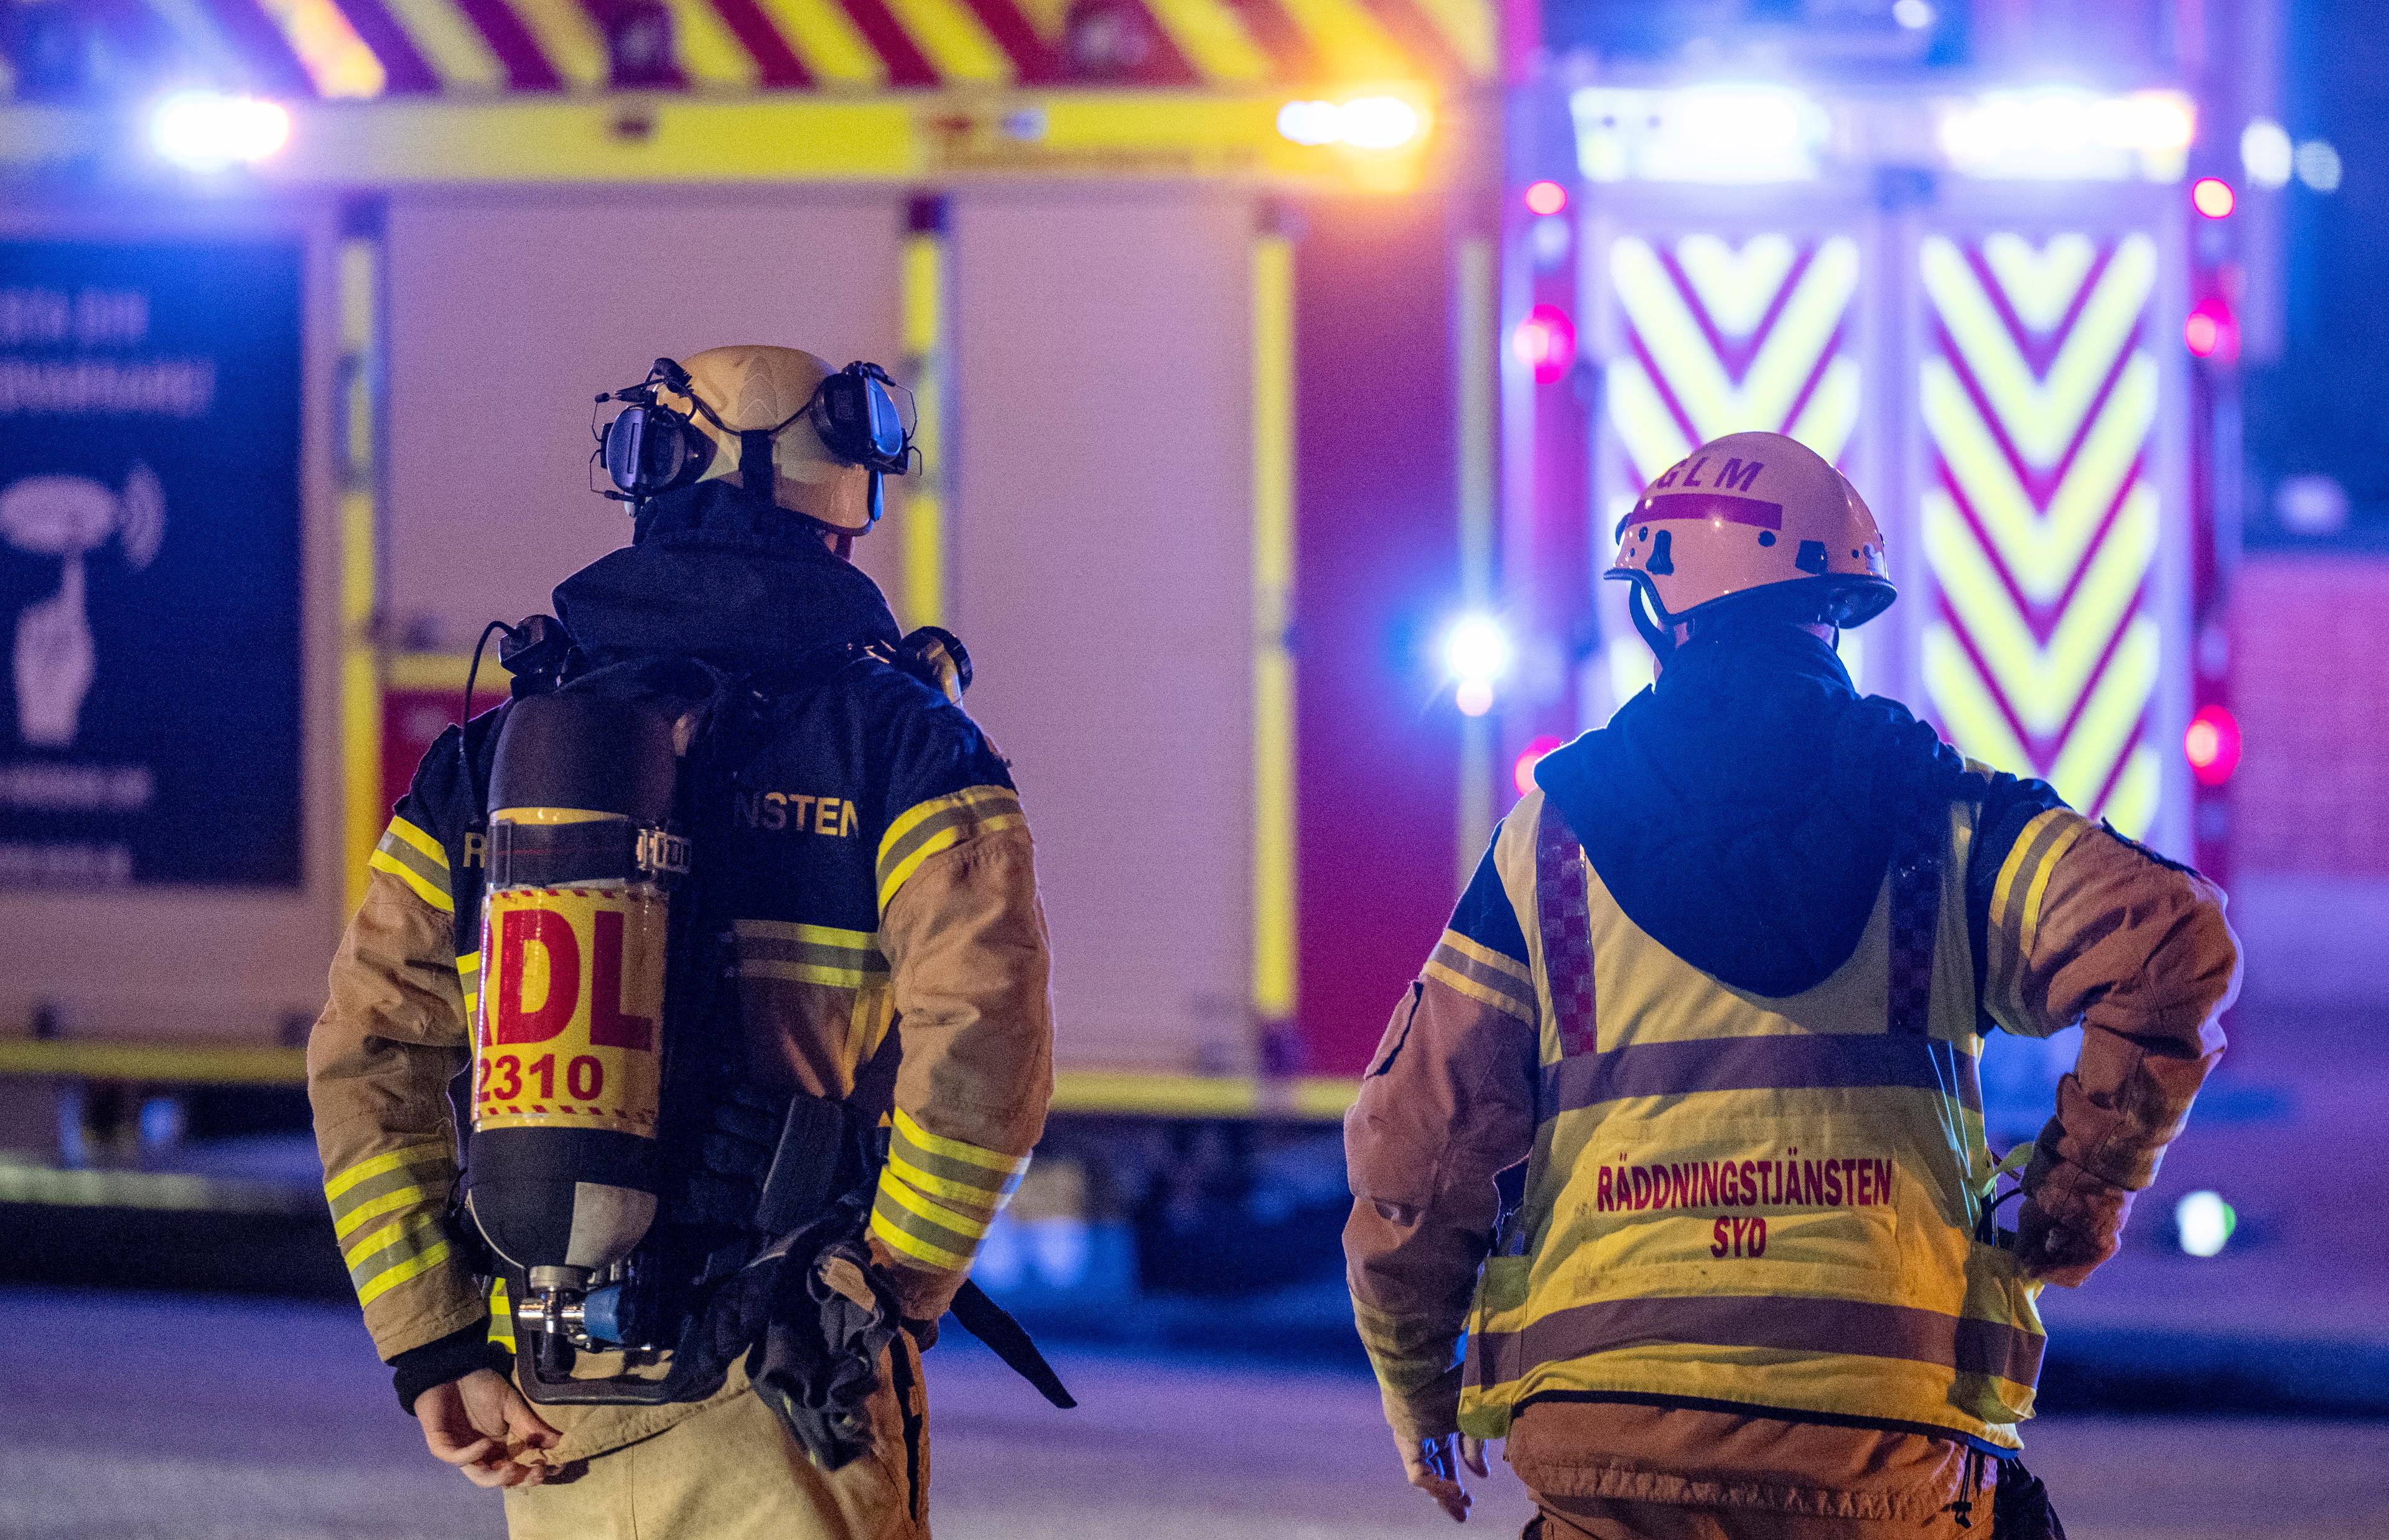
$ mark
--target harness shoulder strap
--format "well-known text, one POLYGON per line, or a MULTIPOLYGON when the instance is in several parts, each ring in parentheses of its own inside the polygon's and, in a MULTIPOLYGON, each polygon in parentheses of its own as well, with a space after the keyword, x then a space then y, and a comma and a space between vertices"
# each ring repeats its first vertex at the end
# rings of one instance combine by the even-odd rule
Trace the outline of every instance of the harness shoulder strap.
POLYGON ((1588 890, 1581 846, 1557 808, 1547 798, 1543 804, 1537 829, 1535 888, 1538 922, 1547 978, 1555 1013, 1555 1024, 1563 1058, 1595 1052, 1597 1046, 1597 1015, 1592 967, 1588 890))
POLYGON ((1923 1036, 1929 1032, 1931 990, 1947 836, 1948 805, 1937 798, 1918 798, 1905 805, 1897 816, 1890 882, 1890 939, 1887 1030, 1893 1035, 1923 1036))

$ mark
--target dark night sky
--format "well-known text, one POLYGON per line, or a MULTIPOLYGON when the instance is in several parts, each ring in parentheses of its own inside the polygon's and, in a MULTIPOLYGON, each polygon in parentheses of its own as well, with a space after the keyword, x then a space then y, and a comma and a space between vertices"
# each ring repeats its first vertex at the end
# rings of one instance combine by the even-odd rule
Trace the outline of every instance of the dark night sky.
POLYGON ((2345 484, 2362 522, 2389 524, 2389 32, 2377 0, 2292 0, 2283 83, 2284 121, 2293 138, 2325 137, 2340 149, 2345 178, 2335 196, 2320 197, 2294 184, 2287 191, 2286 348, 2280 362, 2251 372, 2246 383, 2247 444, 2251 470, 2266 491, 2280 476, 2325 472, 2345 484))

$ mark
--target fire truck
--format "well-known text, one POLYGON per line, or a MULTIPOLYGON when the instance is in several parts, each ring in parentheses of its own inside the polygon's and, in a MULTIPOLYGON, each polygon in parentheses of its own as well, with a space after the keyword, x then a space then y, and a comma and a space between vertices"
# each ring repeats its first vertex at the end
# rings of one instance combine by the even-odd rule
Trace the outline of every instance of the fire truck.
POLYGON ((1254 1160, 1272 1129, 1324 1139, 1463 879, 1541 753, 1604 719, 1650 669, 1603 568, 1634 490, 1704 438, 1747 427, 1792 432, 1846 469, 1884 524, 1904 603, 1845 645, 1862 687, 1910 700, 1969 754, 2038 775, 2129 835, 2217 864, 2229 826, 2184 742, 2222 752, 2214 618, 2229 561, 2238 257, 2191 189, 2230 185, 2211 64, 2135 6, 2127 44, 2053 73, 2026 46, 2066 22, 2056 6, 1861 6, 1639 52, 1490 0, 133 0, 13 6, 0 85, 0 520, 18 623, 17 733, 0 762, 0 1068, 19 1078, 7 1141, 57 1152, 36 1088, 289 1082, 365 858, 424 746, 460 711, 483 625, 543 610, 551 583, 628 537, 618 510, 587 490, 591 397, 638 379, 655 357, 760 338, 889 363, 918 402, 925 465, 857 552, 905 622, 955 630, 977 663, 969 706, 1015 762, 1035 828, 1056 955, 1058 1113, 1143 1172, 1254 1160))

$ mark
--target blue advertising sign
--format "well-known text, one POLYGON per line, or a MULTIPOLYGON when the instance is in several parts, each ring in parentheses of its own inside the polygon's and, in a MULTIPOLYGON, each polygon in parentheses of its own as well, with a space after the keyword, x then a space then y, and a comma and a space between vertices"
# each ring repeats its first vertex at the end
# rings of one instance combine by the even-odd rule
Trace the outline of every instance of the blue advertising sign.
POLYGON ((0 640, 10 664, 0 675, 0 886, 299 885, 301 872, 300 533, 301 252, 296 242, 111 244, 0 239, 0 640))

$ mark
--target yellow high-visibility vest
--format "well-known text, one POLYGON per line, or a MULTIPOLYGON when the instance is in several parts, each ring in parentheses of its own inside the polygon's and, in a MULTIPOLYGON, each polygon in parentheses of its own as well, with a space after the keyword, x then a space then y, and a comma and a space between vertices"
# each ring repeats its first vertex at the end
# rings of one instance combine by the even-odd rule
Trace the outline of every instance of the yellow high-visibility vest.
POLYGON ((1472 1435, 1501 1438, 1520 1404, 1539 1396, 1613 1394, 1824 1414, 1960 1433, 2002 1448, 2020 1447, 2013 1425, 2029 1416, 2044 1340, 2032 1283, 1989 1236, 1984 1195, 1994 1183, 1975 1066, 1982 1041, 1963 887, 1974 808, 1938 804, 1907 818, 1873 911, 1853 957, 1808 992, 1777 999, 1740 991, 1676 957, 1621 910, 1561 817, 1538 790, 1505 821, 1494 859, 1528 943, 1540 1023, 1539 1126, 1520 1205, 1502 1221, 1472 1311, 1460 1423, 1472 1435))

